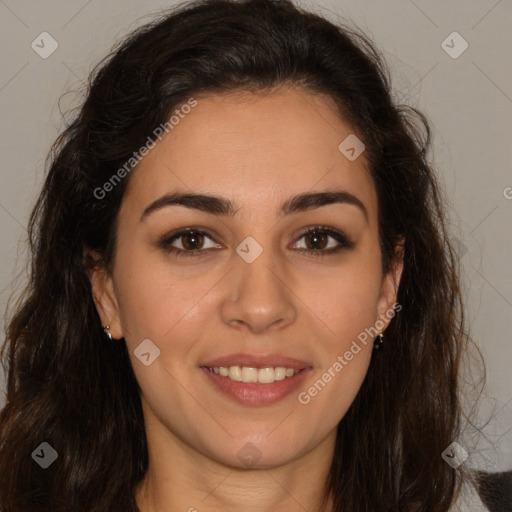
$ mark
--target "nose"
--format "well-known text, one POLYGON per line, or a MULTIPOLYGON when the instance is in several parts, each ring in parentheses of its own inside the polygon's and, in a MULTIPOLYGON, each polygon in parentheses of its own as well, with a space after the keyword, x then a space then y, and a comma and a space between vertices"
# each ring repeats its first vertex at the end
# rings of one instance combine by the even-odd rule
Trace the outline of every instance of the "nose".
POLYGON ((294 301, 295 296, 290 285, 291 281, 275 262, 270 250, 264 250, 260 256, 252 263, 248 263, 239 257, 235 255, 235 268, 229 273, 226 296, 221 305, 221 316, 224 324, 241 329, 246 329, 254 334, 260 334, 275 329, 282 329, 294 322, 298 313, 294 301))

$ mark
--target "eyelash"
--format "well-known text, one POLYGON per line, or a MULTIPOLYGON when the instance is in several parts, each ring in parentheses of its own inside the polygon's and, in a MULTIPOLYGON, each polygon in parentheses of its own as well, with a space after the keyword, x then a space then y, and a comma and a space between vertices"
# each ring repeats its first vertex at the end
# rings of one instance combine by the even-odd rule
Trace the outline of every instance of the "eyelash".
MULTIPOLYGON (((298 237, 297 241, 308 235, 318 232, 323 233, 334 239, 341 245, 327 250, 316 249, 298 249, 303 252, 312 257, 321 257, 337 253, 343 249, 352 249, 355 244, 343 233, 330 227, 319 225, 310 227, 298 237)), ((178 257, 202 256, 209 250, 200 249, 192 250, 184 250, 171 246, 172 242, 188 234, 192 233, 206 236, 216 243, 214 237, 209 231, 202 229, 191 227, 187 227, 179 230, 164 238, 158 242, 158 246, 167 252, 173 254, 178 257)))

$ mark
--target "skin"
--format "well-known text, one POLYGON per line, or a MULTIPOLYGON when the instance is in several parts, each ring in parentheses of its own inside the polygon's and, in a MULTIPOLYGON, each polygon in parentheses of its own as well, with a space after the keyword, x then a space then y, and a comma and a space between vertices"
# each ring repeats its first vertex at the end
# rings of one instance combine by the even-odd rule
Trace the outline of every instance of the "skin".
MULTIPOLYGON (((140 385, 150 460, 148 473, 135 494, 140 511, 263 511, 332 510, 332 502, 321 508, 322 489, 332 461, 337 426, 358 393, 372 356, 373 339, 307 404, 300 404, 295 392, 272 405, 254 406, 236 403, 216 390, 198 366, 204 361, 236 352, 286 355, 308 361, 313 368, 300 392, 309 389, 363 331, 382 318, 384 332, 395 301, 403 265, 397 263, 388 275, 382 273, 377 221, 377 195, 363 155, 350 162, 337 147, 354 130, 338 116, 331 99, 294 88, 282 88, 266 94, 242 93, 196 97, 198 105, 144 158, 133 172, 119 214, 118 237, 113 274, 97 268, 91 276, 94 297, 103 325, 108 324, 113 338, 125 337, 135 374, 140 385), (153 201, 172 191, 212 194, 229 198, 239 210, 235 217, 219 216, 180 206, 167 206, 140 220, 142 212, 153 201), (297 193, 343 189, 357 196, 367 209, 368 220, 355 205, 335 204, 278 217, 279 204, 297 193), (301 236, 305 229, 318 223, 343 231, 356 246, 327 256, 309 257, 305 253, 307 237, 301 236), (158 247, 158 238, 189 226, 211 229, 217 239, 203 238, 203 255, 180 258, 158 247), (143 365, 132 351, 148 337, 162 351, 150 366, 143 365), (248 235, 254 238, 264 250, 254 262, 248 264, 235 250, 248 235), (256 446, 262 457, 250 468, 236 454, 249 442, 256 446)), ((175 247, 184 248, 183 237, 172 242, 175 247)), ((333 237, 328 239, 329 248, 339 245, 333 237)))

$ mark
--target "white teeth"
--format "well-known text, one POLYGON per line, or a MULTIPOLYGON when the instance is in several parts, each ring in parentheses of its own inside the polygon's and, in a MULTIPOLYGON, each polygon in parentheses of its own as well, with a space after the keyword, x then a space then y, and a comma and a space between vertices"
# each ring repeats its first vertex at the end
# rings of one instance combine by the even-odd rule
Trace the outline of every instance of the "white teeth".
POLYGON ((286 368, 282 367, 276 367, 275 370, 275 380, 283 380, 285 377, 286 379, 286 368))
POLYGON ((241 370, 239 366, 231 366, 233 367, 229 367, 229 372, 228 377, 236 381, 242 381, 242 375, 241 370))
POLYGON ((258 382, 258 371, 256 368, 246 367, 242 367, 242 382, 249 383, 254 383, 258 382))
POLYGON ((261 383, 271 383, 275 381, 275 371, 274 369, 269 367, 270 368, 264 368, 260 369, 257 373, 257 381, 261 383))
POLYGON ((239 382, 250 383, 271 383, 282 380, 288 377, 291 377, 300 371, 289 368, 281 367, 267 367, 259 369, 258 368, 250 367, 231 366, 229 367, 214 367, 209 369, 216 374, 226 377, 239 382))

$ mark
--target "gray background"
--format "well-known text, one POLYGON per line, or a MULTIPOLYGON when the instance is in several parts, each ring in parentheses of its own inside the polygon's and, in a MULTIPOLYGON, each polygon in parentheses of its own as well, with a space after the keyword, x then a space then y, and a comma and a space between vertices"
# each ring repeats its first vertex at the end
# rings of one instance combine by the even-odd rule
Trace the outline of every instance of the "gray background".
MULTIPOLYGON (((512 249, 512 185, 511 160, 512 74, 510 56, 512 45, 512 4, 506 0, 451 1, 389 0, 385 2, 352 0, 309 0, 301 3, 333 20, 341 16, 355 23, 374 39, 390 66, 397 99, 424 110, 431 123, 434 135, 433 163, 438 170, 447 193, 453 235, 459 248, 464 274, 469 325, 476 342, 483 352, 487 366, 487 385, 481 398, 479 417, 484 437, 458 441, 469 450, 471 464, 493 470, 512 469, 512 280, 510 268, 512 249), (457 58, 451 58, 441 44, 455 30, 470 46, 457 58)), ((64 112, 79 102, 78 91, 95 63, 106 54, 115 41, 143 22, 159 9, 171 6, 173 2, 122 0, 25 1, 0 0, 0 50, 1 58, 0 93, 0 152, 2 156, 0 198, 0 226, 2 237, 0 248, 0 305, 4 311, 10 293, 25 283, 26 248, 25 244, 28 215, 44 177, 44 163, 49 147, 64 125, 59 108, 64 112), (44 30, 58 42, 58 49, 46 59, 41 58, 30 45, 44 30)), ((446 43, 458 51, 460 44, 449 38, 446 43)))

